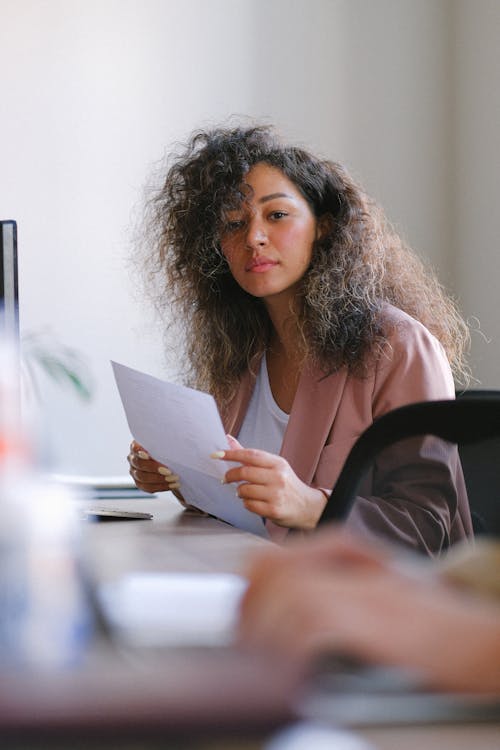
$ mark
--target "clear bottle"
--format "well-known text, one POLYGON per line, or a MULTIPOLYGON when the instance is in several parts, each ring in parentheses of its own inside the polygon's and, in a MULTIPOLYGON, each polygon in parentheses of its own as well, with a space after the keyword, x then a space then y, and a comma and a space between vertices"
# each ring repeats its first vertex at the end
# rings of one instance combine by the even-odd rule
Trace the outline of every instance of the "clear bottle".
POLYGON ((85 653, 91 630, 91 623, 78 569, 79 538, 76 500, 69 488, 48 482, 37 469, 33 444, 33 434, 22 415, 19 395, 18 354, 14 344, 4 338, 0 340, 0 663, 3 667, 52 669, 75 665, 85 653))

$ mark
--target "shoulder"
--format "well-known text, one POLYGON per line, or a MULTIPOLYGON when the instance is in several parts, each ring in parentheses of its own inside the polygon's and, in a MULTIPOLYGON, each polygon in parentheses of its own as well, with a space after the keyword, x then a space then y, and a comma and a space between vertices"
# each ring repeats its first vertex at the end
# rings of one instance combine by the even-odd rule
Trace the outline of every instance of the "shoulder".
POLYGON ((450 366, 441 343, 424 325, 401 310, 387 304, 384 309, 384 319, 387 329, 387 342, 377 359, 374 386, 374 402, 377 412, 382 412, 404 404, 418 401, 454 398, 454 384, 450 366))
POLYGON ((447 362, 447 358, 444 349, 439 341, 423 324, 400 309, 386 303, 383 310, 383 318, 388 337, 388 343, 383 355, 393 360, 400 356, 408 359, 414 356, 431 356, 447 362))

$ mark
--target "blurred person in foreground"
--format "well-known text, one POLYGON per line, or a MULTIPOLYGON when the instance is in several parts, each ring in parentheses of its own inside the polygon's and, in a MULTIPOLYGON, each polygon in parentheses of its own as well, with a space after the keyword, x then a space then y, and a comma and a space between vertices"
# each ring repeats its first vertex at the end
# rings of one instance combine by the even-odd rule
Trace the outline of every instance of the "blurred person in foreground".
POLYGON ((320 655, 331 654, 357 659, 366 664, 402 668, 413 674, 426 686, 443 690, 500 693, 500 545, 497 541, 451 551, 448 559, 438 564, 357 538, 344 529, 330 527, 311 540, 275 549, 257 558, 251 565, 248 589, 242 603, 239 636, 244 645, 281 653, 303 665, 311 663, 320 655))

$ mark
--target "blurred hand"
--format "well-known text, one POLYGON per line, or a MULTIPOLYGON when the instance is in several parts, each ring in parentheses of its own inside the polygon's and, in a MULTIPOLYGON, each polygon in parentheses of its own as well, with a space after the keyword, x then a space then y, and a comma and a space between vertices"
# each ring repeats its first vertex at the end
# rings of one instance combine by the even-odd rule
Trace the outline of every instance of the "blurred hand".
POLYGON ((233 436, 228 436, 230 450, 218 452, 214 457, 241 464, 240 466, 230 469, 225 475, 225 483, 240 483, 236 491, 248 510, 268 519, 281 526, 309 530, 315 528, 326 503, 326 498, 322 491, 311 487, 300 480, 289 464, 283 457, 257 449, 244 449, 233 436))
POLYGON ((371 578, 386 569, 388 554, 379 549, 362 546, 346 532, 328 529, 319 533, 313 539, 290 543, 284 547, 275 548, 255 558, 248 573, 249 585, 241 605, 240 634, 242 641, 249 645, 285 652, 291 657, 300 660, 307 660, 324 650, 334 651, 344 645, 336 622, 342 616, 336 611, 338 602, 332 598, 335 587, 357 574, 363 578, 371 578))
POLYGON ((427 683, 440 688, 459 690, 500 690, 500 607, 493 601, 477 598, 451 587, 416 563, 413 572, 406 561, 399 567, 399 558, 361 540, 356 540, 339 529, 330 529, 304 543, 274 550, 258 558, 249 571, 249 587, 242 601, 239 634, 243 644, 282 653, 299 662, 308 662, 320 653, 330 652, 355 657, 370 663, 406 668, 424 677, 427 683))

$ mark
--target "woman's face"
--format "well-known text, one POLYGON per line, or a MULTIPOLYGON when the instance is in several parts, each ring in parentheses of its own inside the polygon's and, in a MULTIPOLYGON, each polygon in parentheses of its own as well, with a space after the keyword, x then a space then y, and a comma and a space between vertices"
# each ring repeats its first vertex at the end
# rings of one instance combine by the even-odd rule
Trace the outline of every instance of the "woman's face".
POLYGON ((293 182, 286 177, 280 170, 265 163, 257 163, 246 175, 245 182, 251 189, 249 199, 237 209, 231 211, 226 215, 221 240, 221 248, 234 278, 243 290, 254 296, 261 298, 268 303, 279 298, 288 298, 295 293, 298 285, 311 261, 313 244, 318 234, 317 220, 309 205, 293 182))

